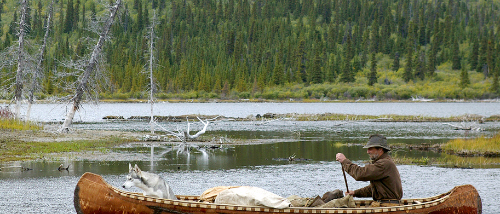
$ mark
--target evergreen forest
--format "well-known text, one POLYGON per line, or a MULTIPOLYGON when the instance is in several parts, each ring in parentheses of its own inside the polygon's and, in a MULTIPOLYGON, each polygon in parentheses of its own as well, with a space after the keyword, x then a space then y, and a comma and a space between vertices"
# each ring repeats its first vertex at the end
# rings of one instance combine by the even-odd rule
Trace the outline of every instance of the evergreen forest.
MULTIPOLYGON (((124 0, 103 50, 95 80, 94 93, 101 99, 147 99, 152 88, 157 99, 237 99, 310 100, 403 100, 419 97, 431 99, 497 99, 500 94, 499 78, 500 70, 500 0, 124 0), (153 85, 150 84, 150 68, 153 74, 153 85)), ((109 14, 109 7, 115 1, 75 0, 54 0, 50 22, 49 35, 40 78, 31 78, 32 66, 27 66, 23 78, 24 88, 37 83, 36 99, 41 100, 71 96, 74 82, 78 79, 76 63, 87 60, 98 36, 101 19, 109 14)), ((0 99, 13 99, 17 65, 15 54, 21 51, 36 59, 45 34, 51 0, 29 0, 25 27, 27 44, 23 50, 17 50, 20 30, 19 24, 22 13, 19 0, 0 0, 0 62, 0 99)))

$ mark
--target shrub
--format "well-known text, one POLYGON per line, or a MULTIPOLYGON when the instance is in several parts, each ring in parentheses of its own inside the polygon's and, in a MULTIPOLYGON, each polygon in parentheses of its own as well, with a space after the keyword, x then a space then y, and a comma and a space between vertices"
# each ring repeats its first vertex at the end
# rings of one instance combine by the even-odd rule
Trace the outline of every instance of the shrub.
POLYGON ((336 87, 332 87, 326 94, 326 96, 332 99, 340 99, 346 96, 346 94, 345 94, 349 89, 350 88, 346 85, 339 85, 336 87))
POLYGON ((369 86, 356 86, 358 87, 353 87, 348 90, 349 93, 352 97, 357 98, 361 97, 368 98, 372 97, 372 93, 370 88, 367 87, 369 86))
POLYGON ((131 95, 129 95, 125 93, 115 93, 110 96, 114 99, 123 100, 128 100, 130 96, 131 95))
POLYGON ((195 91, 188 91, 190 92, 186 92, 179 95, 181 97, 179 98, 186 99, 194 99, 198 98, 198 93, 195 91))
POLYGON ((37 130, 41 129, 41 127, 35 123, 31 122, 19 121, 21 120, 14 119, 14 115, 8 107, 0 107, 0 129, 15 130, 37 130))
POLYGON ((250 97, 250 92, 240 92, 238 95, 239 98, 242 99, 249 99, 250 97))
POLYGON ((265 91, 262 95, 261 94, 262 98, 267 99, 277 99, 278 95, 278 92, 276 91, 265 91))
POLYGON ((14 115, 11 111, 10 108, 6 107, 0 107, 0 118, 5 119, 10 119, 14 117, 14 115))
POLYGON ((408 88, 400 88, 400 90, 399 88, 397 92, 396 90, 397 98, 400 99, 410 99, 413 94, 415 94, 415 92, 408 88))

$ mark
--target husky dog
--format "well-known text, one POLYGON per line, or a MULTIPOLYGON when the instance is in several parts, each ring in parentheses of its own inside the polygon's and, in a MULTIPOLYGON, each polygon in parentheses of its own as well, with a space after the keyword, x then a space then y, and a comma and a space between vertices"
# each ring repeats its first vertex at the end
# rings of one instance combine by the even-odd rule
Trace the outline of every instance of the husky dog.
POLYGON ((161 198, 172 199, 177 200, 177 199, 172 190, 162 178, 158 175, 142 171, 135 163, 135 167, 133 167, 129 163, 129 173, 127 176, 127 181, 123 184, 123 188, 129 188, 133 186, 140 188, 144 191, 144 195, 149 196, 153 196, 161 198))

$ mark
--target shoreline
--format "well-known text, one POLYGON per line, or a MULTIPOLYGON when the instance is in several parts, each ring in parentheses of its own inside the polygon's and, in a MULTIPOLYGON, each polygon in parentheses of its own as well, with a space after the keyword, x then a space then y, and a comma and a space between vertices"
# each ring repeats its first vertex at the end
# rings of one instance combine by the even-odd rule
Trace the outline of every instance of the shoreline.
MULTIPOLYGON (((462 99, 437 99, 415 98, 403 100, 385 100, 363 99, 340 100, 320 99, 303 99, 297 100, 292 98, 280 100, 262 99, 208 99, 203 98, 199 99, 155 99, 155 103, 165 102, 168 103, 354 103, 358 102, 363 103, 434 103, 500 103, 500 98, 492 99, 472 99, 468 100, 462 99)), ((148 103, 149 99, 102 99, 97 101, 98 104, 100 102, 105 103, 148 103)), ((68 102, 49 100, 36 100, 35 103, 42 104, 47 104, 68 103, 68 102)), ((0 104, 10 104, 14 105, 11 100, 0 100, 0 104)), ((92 103, 96 103, 92 101, 85 101, 81 104, 92 103)), ((22 104, 27 104, 25 99, 22 104)))

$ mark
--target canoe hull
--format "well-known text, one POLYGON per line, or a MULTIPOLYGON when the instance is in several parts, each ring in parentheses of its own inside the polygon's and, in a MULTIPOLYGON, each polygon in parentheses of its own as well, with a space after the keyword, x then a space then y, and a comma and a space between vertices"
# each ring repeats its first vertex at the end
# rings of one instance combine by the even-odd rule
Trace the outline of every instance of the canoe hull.
MULTIPOLYGON (((458 186, 449 192, 441 195, 423 199, 406 199, 404 206, 386 207, 380 207, 374 208, 362 206, 361 208, 299 208, 293 207, 286 209, 278 209, 250 206, 244 206, 198 202, 196 196, 178 196, 179 200, 174 200, 143 196, 140 194, 120 190, 110 185, 103 180, 101 176, 90 173, 85 173, 80 179, 74 191, 74 205, 75 209, 78 214, 92 214, 96 213, 105 214, 142 214, 193 213, 197 214, 208 213, 234 213, 243 214, 264 213, 268 214, 299 213, 380 213, 395 214, 418 213, 447 214, 452 213, 469 214, 478 214, 482 213, 482 206, 480 197, 477 191, 473 186, 469 185, 458 186)), ((362 204, 369 204, 370 200, 360 202, 362 204)))

